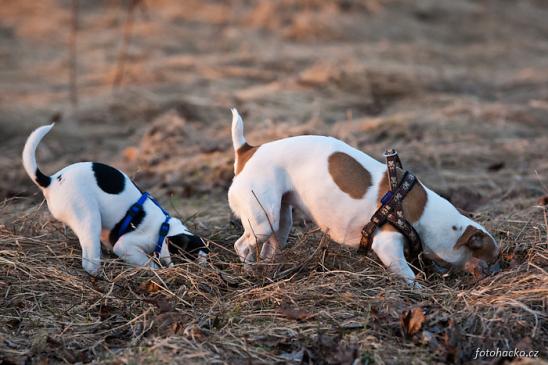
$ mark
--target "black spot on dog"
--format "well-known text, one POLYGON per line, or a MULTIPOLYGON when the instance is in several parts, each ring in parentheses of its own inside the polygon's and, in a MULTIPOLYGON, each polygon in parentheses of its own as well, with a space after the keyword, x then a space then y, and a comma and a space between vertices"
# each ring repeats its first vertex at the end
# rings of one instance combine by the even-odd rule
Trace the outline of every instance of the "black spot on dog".
POLYGON ((62 179, 62 175, 58 175, 60 176, 57 176, 57 180, 60 182, 62 179))
POLYGON ((37 168, 35 174, 36 177, 35 180, 41 187, 46 188, 50 185, 52 179, 44 174, 37 168))
MULTIPOLYGON (((141 223, 146 215, 145 210, 140 210, 131 221, 127 228, 126 232, 123 233, 125 234, 135 230, 141 223)), ((126 214, 112 229, 109 234, 109 241, 113 246, 121 236, 120 233, 120 228, 126 216, 126 214)))
POLYGON ((182 256, 188 256, 195 257, 198 255, 199 251, 203 251, 205 253, 209 253, 209 249, 205 245, 203 240, 199 237, 194 235, 184 234, 180 234, 168 237, 167 237, 170 247, 173 247, 175 252, 171 253, 176 253, 182 256))
POLYGON ((118 170, 110 166, 101 163, 93 162, 92 167, 98 186, 105 192, 111 194, 117 194, 121 193, 124 189, 125 183, 125 176, 118 170))

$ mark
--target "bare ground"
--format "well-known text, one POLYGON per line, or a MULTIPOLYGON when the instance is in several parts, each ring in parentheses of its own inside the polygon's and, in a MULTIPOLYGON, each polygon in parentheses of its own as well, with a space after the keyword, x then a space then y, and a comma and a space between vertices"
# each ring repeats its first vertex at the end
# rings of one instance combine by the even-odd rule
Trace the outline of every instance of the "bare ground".
POLYGON ((70 1, 37 1, 5 1, 0 8, 0 264, 0 363, 96 362, 109 363, 292 363, 347 364, 357 360, 363 363, 528 362, 509 358, 474 359, 477 348, 535 350, 546 358, 547 238, 546 207, 537 199, 548 194, 548 8, 543 1, 422 1, 412 6, 404 0, 320 1, 147 1, 136 9, 122 86, 112 90, 127 5, 120 2, 81 2, 78 41, 78 107, 69 106, 69 43, 71 12, 70 1), (329 241, 301 216, 297 220, 281 264, 259 268, 254 275, 244 273, 231 246, 242 230, 230 213, 225 194, 232 178, 233 155, 229 136, 230 106, 237 106, 245 116, 248 139, 254 144, 298 134, 326 134, 335 136, 378 158, 386 147, 397 147, 405 163, 430 187, 443 194, 491 230, 503 246, 503 272, 479 281, 463 273, 445 277, 425 271, 424 290, 411 290, 390 275, 375 257, 364 258, 329 241), (47 173, 79 160, 102 160, 125 170, 198 233, 209 239, 213 254, 208 268, 180 259, 177 267, 154 272, 126 267, 110 253, 104 252, 104 278, 92 281, 81 269, 79 244, 72 232, 50 216, 37 189, 23 172, 19 155, 28 132, 60 111, 64 117, 40 147, 39 162, 47 173))

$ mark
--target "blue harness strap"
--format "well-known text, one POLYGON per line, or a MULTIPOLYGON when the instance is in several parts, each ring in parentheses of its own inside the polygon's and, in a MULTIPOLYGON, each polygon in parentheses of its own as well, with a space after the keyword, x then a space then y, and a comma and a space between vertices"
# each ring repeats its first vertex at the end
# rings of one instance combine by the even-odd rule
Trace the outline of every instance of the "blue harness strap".
POLYGON ((158 240, 154 252, 158 255, 160 254, 164 239, 165 239, 169 231, 170 226, 169 221, 171 217, 167 211, 161 207, 161 206, 156 199, 149 195, 150 200, 158 207, 159 207, 165 216, 165 219, 163 223, 162 223, 160 227, 158 240))
POLYGON ((159 235, 158 240, 155 247, 154 253, 158 255, 160 254, 162 248, 163 242, 167 235, 169 231, 170 226, 169 221, 171 217, 167 211, 161 207, 157 200, 152 197, 148 192, 144 192, 137 202, 132 205, 128 210, 121 225, 118 233, 120 237, 126 233, 129 226, 138 213, 143 210, 143 206, 146 200, 149 199, 158 207, 159 207, 165 216, 165 220, 161 225, 159 231, 159 235))
POLYGON ((121 225, 119 229, 118 235, 120 237, 126 233, 129 226, 133 220, 137 215, 137 214, 143 210, 143 205, 146 200, 149 196, 148 192, 144 192, 137 202, 132 205, 128 210, 121 225))

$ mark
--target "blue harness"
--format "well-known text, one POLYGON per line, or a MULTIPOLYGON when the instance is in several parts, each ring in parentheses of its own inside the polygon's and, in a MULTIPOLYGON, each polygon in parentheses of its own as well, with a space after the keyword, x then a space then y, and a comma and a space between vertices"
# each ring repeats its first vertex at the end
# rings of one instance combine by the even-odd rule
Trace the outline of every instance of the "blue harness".
POLYGON ((159 234, 154 253, 158 255, 160 254, 164 239, 165 239, 169 231, 170 226, 169 221, 171 217, 167 211, 163 209, 156 199, 154 199, 148 192, 144 192, 137 202, 132 205, 128 210, 118 232, 120 237, 126 233, 129 226, 133 220, 143 209, 143 205, 148 198, 158 207, 159 207, 165 216, 165 220, 161 225, 159 230, 159 234))

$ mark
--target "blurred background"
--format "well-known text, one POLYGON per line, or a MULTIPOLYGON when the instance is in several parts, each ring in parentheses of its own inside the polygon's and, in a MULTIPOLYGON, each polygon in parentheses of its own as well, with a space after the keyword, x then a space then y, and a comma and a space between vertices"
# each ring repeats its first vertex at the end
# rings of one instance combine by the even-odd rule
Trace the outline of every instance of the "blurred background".
POLYGON ((492 196, 534 196, 543 192, 538 176, 546 177, 548 86, 548 5, 540 0, 439 1, 367 0, 185 1, 147 0, 107 1, 58 0, 28 1, 3 1, 0 11, 0 184, 0 198, 36 192, 20 167, 19 156, 25 137, 35 127, 61 115, 61 121, 40 148, 39 163, 50 173, 70 162, 97 159, 127 169, 146 186, 182 197, 226 189, 232 178, 229 107, 235 106, 243 113, 250 142, 257 144, 276 138, 305 133, 334 135, 379 158, 385 147, 398 147, 404 161, 429 183, 450 197, 456 188, 467 191, 454 197, 472 211, 492 196))

